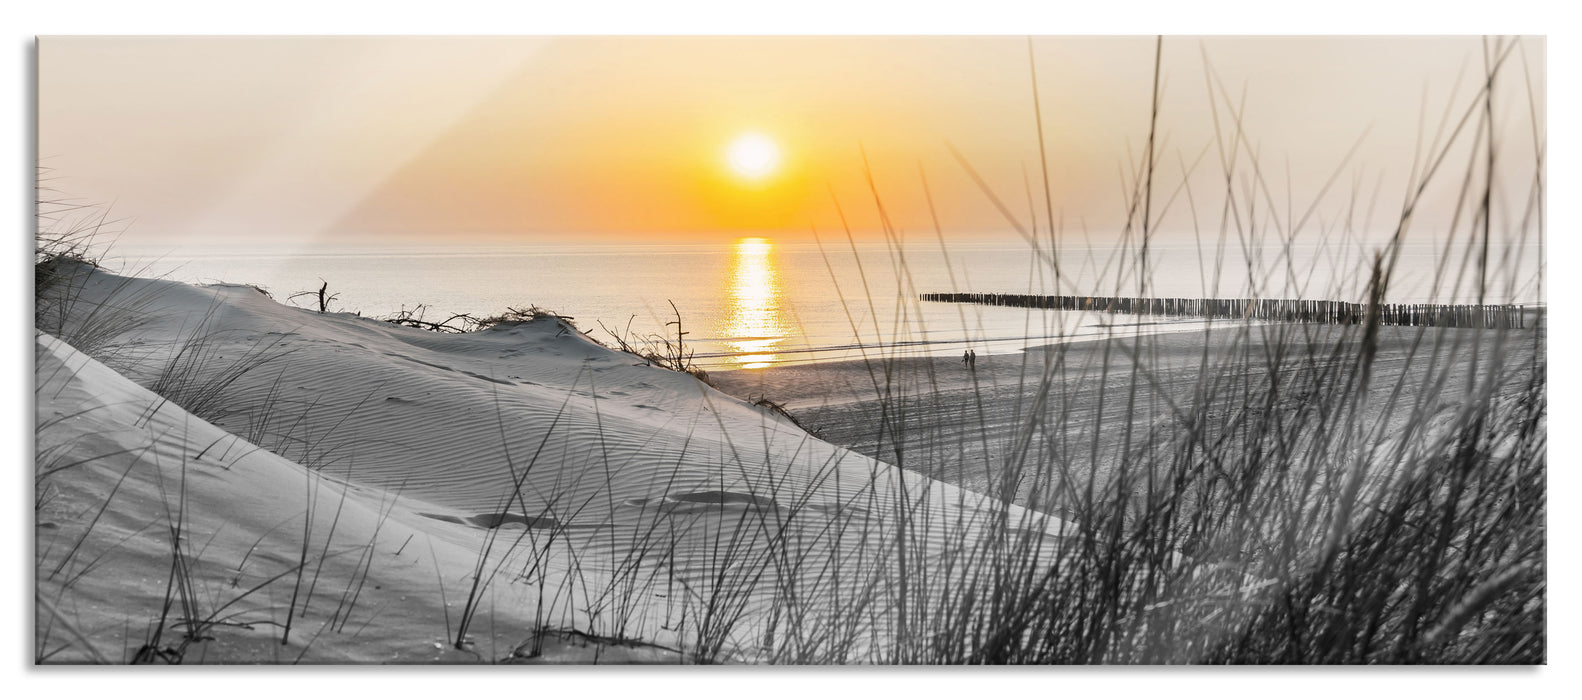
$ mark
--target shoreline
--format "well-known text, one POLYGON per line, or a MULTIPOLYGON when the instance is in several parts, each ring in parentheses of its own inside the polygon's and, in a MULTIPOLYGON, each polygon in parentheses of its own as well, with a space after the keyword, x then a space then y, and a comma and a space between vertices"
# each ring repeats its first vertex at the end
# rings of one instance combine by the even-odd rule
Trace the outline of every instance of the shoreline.
MULTIPOLYGON (((1263 323, 1145 335, 1083 340, 1031 347, 1020 353, 979 356, 976 372, 963 367, 960 358, 880 358, 719 372, 710 375, 721 391, 750 401, 765 398, 780 405, 819 438, 891 464, 982 493, 996 493, 995 474, 1016 449, 1048 449, 1079 469, 1107 469, 1135 447, 1127 433, 1146 434, 1153 426, 1172 420, 1170 407, 1193 407, 1201 387, 1231 376, 1257 377, 1277 369, 1295 383, 1313 372, 1314 365, 1338 362, 1330 353, 1339 347, 1343 356, 1358 350, 1357 326, 1263 323), (1295 351, 1278 361, 1272 349, 1295 351)), ((1441 381, 1437 396, 1457 396, 1473 382, 1472 372, 1459 371, 1472 344, 1492 340, 1499 331, 1478 329, 1381 327, 1364 420, 1383 437, 1406 417, 1412 396, 1391 397, 1392 388, 1441 381)), ((1542 351, 1543 330, 1509 330, 1510 365, 1542 351)), ((1240 407, 1235 401, 1223 400, 1202 410, 1225 411, 1240 407)), ((1014 502, 1028 504, 1025 489, 1014 502)))
MULTIPOLYGON (((689 374, 649 366, 578 333, 566 319, 537 316, 460 334, 436 333, 357 316, 288 307, 245 285, 199 286, 113 275, 83 266, 63 309, 81 321, 36 333, 37 579, 57 605, 45 621, 95 631, 79 647, 47 652, 47 660, 242 662, 283 658, 326 663, 480 661, 838 662, 910 659, 904 616, 863 617, 914 602, 926 609, 1000 591, 999 567, 1031 574, 1062 555, 1109 561, 1093 526, 1131 527, 1139 513, 1206 514, 1233 528, 1285 525, 1217 510, 1272 473, 1261 498, 1281 517, 1293 516, 1279 474, 1319 480, 1371 472, 1373 448, 1446 448, 1444 410, 1464 405, 1500 420, 1543 399, 1525 375, 1541 371, 1544 331, 1389 328, 1364 336, 1357 327, 1256 323, 1050 344, 980 358, 974 371, 955 357, 894 357, 717 373, 722 391, 787 402, 791 418, 717 394, 689 374), (816 654, 769 640, 785 619, 873 643, 816 654), (138 635, 136 624, 178 609, 191 634, 138 635), (706 640, 687 624, 700 612, 746 613, 706 640), (1138 492, 1139 482, 1173 468, 1192 469, 1179 491, 1138 492), (1352 387, 1348 361, 1363 348, 1376 384, 1352 387), (256 624, 232 630, 220 614, 245 598, 256 624), (193 599, 191 591, 238 590, 229 604, 193 599), (95 327, 98 309, 122 309, 127 317, 95 327), (1488 355, 1490 337, 1509 340, 1509 358, 1488 355), (354 632, 315 646, 318 632, 338 633, 350 621, 354 632), (545 632, 583 633, 591 645, 545 632), (114 549, 114 558, 73 561, 114 549), (1410 430, 1391 432, 1410 413, 1410 430)), ((1138 574, 1187 575, 1206 594, 1226 580, 1167 560, 1138 574)), ((1510 443, 1502 423, 1478 438, 1490 448, 1510 443)), ((1175 547, 1181 534, 1156 523, 1148 533, 1175 547)), ((1381 465, 1415 464, 1417 452, 1381 465)))
MULTIPOLYGON (((794 612, 812 626, 830 628, 853 616, 838 604, 873 594, 875 583, 910 574, 917 560, 867 554, 857 563, 847 557, 904 529, 922 538, 917 556, 938 558, 1003 536, 1003 521, 1051 542, 1065 523, 945 484, 927 482, 810 436, 787 419, 713 392, 691 374, 646 365, 579 332, 565 319, 540 314, 466 333, 438 333, 344 313, 326 313, 285 305, 246 285, 194 286, 165 280, 123 277, 78 263, 50 300, 59 325, 35 329, 37 576, 72 628, 94 630, 89 642, 48 657, 63 664, 87 660, 237 663, 289 656, 306 663, 556 660, 598 661, 608 647, 545 639, 545 630, 572 630, 601 639, 637 640, 674 651, 638 654, 669 662, 771 662, 778 653, 732 639, 763 639, 776 622, 771 616, 745 615, 701 642, 692 616, 728 603, 749 611, 782 605, 785 586, 803 595, 794 612), (180 614, 191 634, 160 624, 154 636, 138 632, 146 620, 180 614), (231 629, 222 614, 243 605, 257 608, 246 627, 231 629), (899 506, 925 491, 932 497, 925 521, 899 506), (231 602, 194 599, 193 592, 224 589, 231 602), (315 646, 318 632, 337 633, 349 623, 350 636, 315 646), (561 593, 573 588, 604 604, 561 593)), ((893 623, 883 619, 851 631, 852 639, 889 640, 893 623)), ((880 607, 916 590, 881 590, 880 607)), ((34 630, 47 635, 58 616, 45 616, 34 630)), ((872 658, 859 646, 839 660, 872 658)), ((970 585, 963 569, 951 585, 970 585)))
MULTIPOLYGON (((914 340, 874 344, 851 343, 782 349, 764 353, 746 352, 710 352, 691 355, 701 369, 711 372, 753 371, 762 369, 846 362, 864 362, 864 356, 915 359, 960 359, 960 352, 970 348, 984 355, 1017 355, 1037 348, 1116 337, 1115 329, 1125 330, 1128 337, 1165 334, 1190 330, 1200 330, 1206 319, 1192 318, 1175 318, 1164 320, 1148 320, 1129 323, 1083 323, 1076 329, 1087 333, 1070 333, 1063 335, 1042 335, 914 340), (770 354, 780 358, 764 367, 747 367, 740 360, 761 354, 770 354)), ((1233 325, 1240 322, 1213 318, 1215 326, 1233 325)), ((709 339, 712 343, 724 342, 719 339, 709 339)))

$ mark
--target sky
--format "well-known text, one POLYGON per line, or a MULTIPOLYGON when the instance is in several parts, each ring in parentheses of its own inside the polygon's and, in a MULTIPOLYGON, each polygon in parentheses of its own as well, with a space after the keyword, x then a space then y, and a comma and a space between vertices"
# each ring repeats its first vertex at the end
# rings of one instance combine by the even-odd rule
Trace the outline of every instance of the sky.
MULTIPOLYGON (((70 131, 45 121, 51 66, 42 62, 51 38, 35 42, 34 37, 73 34, 441 33, 450 34, 553 32, 559 33, 828 32, 1106 33, 1197 32, 1226 33, 1549 33, 1554 39, 1544 51, 1528 50, 1541 76, 1546 52, 1561 76, 1578 64, 1575 24, 1560 4, 1544 0, 1506 0, 1495 7, 1472 0, 1446 0, 1427 12, 1421 4, 1370 0, 1339 0, 1319 6, 1249 0, 1204 2, 1035 3, 1022 0, 976 0, 968 13, 957 3, 897 12, 893 6, 844 0, 799 0, 795 3, 766 3, 749 11, 727 0, 668 3, 616 0, 600 3, 503 6, 492 1, 454 0, 437 13, 433 3, 390 2, 376 14, 355 3, 326 3, 321 0, 275 0, 266 10, 248 3, 216 4, 202 0, 152 0, 138 3, 63 0, 12 7, 7 25, 15 30, 12 70, 0 74, 14 96, 38 93, 32 102, 41 108, 35 123, 19 108, 10 116, 16 134, 37 130, 39 137, 64 146, 43 160, 61 167, 53 181, 85 198, 115 203, 115 211, 129 220, 125 238, 242 236, 271 226, 270 235, 318 236, 393 235, 332 229, 339 217, 322 214, 303 216, 311 188, 289 188, 258 171, 254 194, 244 197, 238 171, 252 167, 234 164, 222 184, 200 177, 187 177, 178 185, 159 183, 170 176, 159 158, 119 164, 105 153, 102 136, 115 130, 92 123, 91 115, 115 117, 121 106, 79 92, 50 109, 78 111, 83 119, 70 131), (230 194, 226 200, 262 200, 252 208, 182 197, 183 188, 230 194), (197 205, 214 213, 198 226, 197 205), (295 213, 295 222, 278 221, 281 213, 295 213), (144 180, 141 169, 157 169, 144 180)), ((1557 696, 1559 688, 1575 686, 1574 665, 1552 664, 1531 673, 1346 673, 1294 670, 1281 676, 1295 681, 1279 692, 1305 698, 1421 692, 1426 686, 1442 697, 1481 697, 1513 691, 1557 696)), ((1073 692, 1113 692, 1119 679, 1128 689, 1186 697, 1222 697, 1227 690, 1249 694, 1269 692, 1267 675, 1225 673, 1198 684, 1173 672, 1065 678, 1073 692)), ((1475 39, 1458 39, 1447 55, 1426 62, 1436 68, 1397 80, 1379 79, 1380 86, 1405 85, 1392 100, 1396 124, 1407 111, 1415 117, 1423 83, 1430 84, 1441 108, 1455 75, 1447 62, 1479 61, 1475 39)), ((893 674, 801 674, 794 680, 799 691, 827 689, 847 694, 891 692, 909 683, 893 674)), ((932 674, 909 688, 940 696, 979 692, 993 683, 996 691, 1039 690, 1026 677, 989 679, 981 674, 932 674)), ((1201 91, 1201 66, 1178 67, 1170 61, 1178 41, 1166 43, 1167 96, 1201 91)), ((452 689, 452 678, 406 674, 380 691, 429 696, 452 689)), ((1551 641, 1558 657, 1572 658, 1576 649, 1572 608, 1556 605, 1551 641)), ((1575 139, 1553 141, 1553 186, 1564 193, 1573 179, 1575 139)), ((1575 80, 1561 80, 1549 87, 1554 120, 1568 124, 1576 114, 1575 80)), ((369 678, 360 675, 312 674, 301 677, 319 694, 327 687, 366 693, 369 678)), ((626 673, 600 677, 600 685, 631 684, 623 689, 663 696, 671 692, 649 674, 626 673)), ((1250 122, 1259 110, 1285 104, 1270 91, 1283 80, 1264 79, 1249 85, 1250 122)), ((149 694, 141 688, 129 688, 117 675, 92 674, 97 678, 73 677, 73 686, 89 679, 124 697, 149 694)), ((21 390, 32 361, 16 342, 5 355, 21 390)), ((1112 204, 1080 202, 1061 193, 1063 210, 1095 219, 1112 204)), ((1554 200, 1549 213, 1551 228, 1569 230, 1574 209, 1564 197, 1554 200)), ((1578 380, 1563 361, 1550 368, 1561 397, 1574 395, 1578 380)), ((1555 590, 1573 591, 1576 578, 1563 557, 1553 562, 1555 590)), ((279 695, 280 677, 265 683, 242 684, 237 691, 245 696, 279 695)), ((1577 256, 1567 236, 1553 238, 1550 254, 1563 265, 1577 256)), ((1582 293, 1564 274, 1554 278, 1552 296, 1566 300, 1582 293)), ((1550 344, 1559 348, 1574 340, 1573 323, 1555 323, 1550 344)), ((332 195, 360 201, 368 181, 338 185, 332 195)), ((1555 493, 1573 493, 1576 485, 1564 469, 1550 475, 1555 493)), ((1552 515, 1555 532, 1576 532, 1576 521, 1563 508, 1552 515)), ((19 162, 46 154, 50 143, 38 142, 32 151, 16 140, 19 162)), ((1570 424, 1574 402, 1556 401, 1552 409, 1559 424, 1570 424)), ((25 167, 13 170, 14 192, 25 193, 32 174, 25 167)), ((1006 187, 1016 191, 1026 153, 1017 153, 1006 187)), ((1126 153, 1106 153, 1108 183, 1113 181, 1126 153)), ((32 292, 22 290, 28 275, 18 255, 16 304, 32 292)), ((715 680, 693 675, 681 692, 693 694, 715 680)), ((1396 180, 1404 167, 1378 159, 1374 167, 1396 180)), ((1127 135, 1135 145, 1143 121, 1135 116, 1124 123, 1127 135)), ((1024 145, 1034 144, 1025 116, 1014 126, 1024 145)), ((956 177, 950 165, 931 162, 932 178, 956 177)), ((13 444, 27 448, 21 416, 15 416, 13 444)), ((1575 445, 1557 433, 1556 455, 1576 454, 1575 445)), ((23 687, 43 676, 57 692, 59 677, 16 674, 23 687)), ((441 90, 460 76, 482 71, 477 64, 428 90, 441 90)), ((72 70, 107 75, 109 67, 77 64, 72 70)), ((839 165, 849 181, 854 159, 848 149, 839 165)), ((1299 142, 1279 145, 1304 157, 1312 151, 1299 142)), ((587 678, 578 677, 565 690, 586 692, 587 678)), ((16 209, 18 219, 31 215, 20 193, 16 209)), ((1315 102, 1324 103, 1346 93, 1332 88, 1315 102)), ((1369 144, 1378 145, 1384 133, 1378 127, 1369 132, 1369 144)), ((735 680, 721 676, 719 690, 728 693, 735 680)), ((962 195, 962 207, 978 213, 980 207, 962 195)), ((1565 304, 1552 309, 1553 316, 1570 318, 1565 304)), ((946 221, 951 230, 968 230, 967 223, 946 221)), ((1351 129, 1367 119, 1351 118, 1340 128, 1351 129)), ((992 226, 999 220, 980 215, 974 220, 992 226)), ((546 677, 534 682, 553 686, 562 680, 546 677)), ((1128 86, 1128 94, 1146 93, 1147 87, 1128 86)), ((928 140, 937 149, 943 137, 935 133, 928 140)), ((1376 69, 1394 70, 1394 61, 1384 61, 1376 69)), ((1400 132, 1416 135, 1416 120, 1400 132)), ((222 144, 230 132, 214 128, 222 144)), ((910 183, 916 172, 894 176, 910 183)), ((1051 163, 1057 173, 1068 161, 1051 163)), ((588 235, 612 235, 588 228, 588 235)), ((1191 60, 1191 44, 1181 54, 1191 60)), ((1007 61, 1003 71, 1019 70, 1007 61)), ((902 187, 887 179, 886 188, 902 187)))
MULTIPOLYGON (((1017 225, 1048 228, 1051 213, 1063 235, 1114 236, 1124 227, 1148 143, 1156 45, 1154 37, 943 36, 344 37, 42 37, 38 43, 38 156, 50 187, 81 201, 109 204, 125 225, 120 241, 505 242, 531 240, 708 241, 750 236, 877 235, 888 226, 904 235, 933 235, 935 223, 950 237, 1011 236, 1017 225), (768 173, 746 174, 732 164, 730 146, 749 133, 773 144, 778 156, 768 173), (1044 144, 1042 164, 1034 99, 1034 68, 1044 144)), ((1159 114, 1156 131, 1157 228, 1169 235, 1214 225, 1224 198, 1228 144, 1238 142, 1235 187, 1262 187, 1251 199, 1292 220, 1318 200, 1318 226, 1374 203, 1369 229, 1388 229, 1401 206, 1416 152, 1467 108, 1483 77, 1484 43, 1477 37, 1165 37, 1159 47, 1159 114)), ((1544 144, 1545 70, 1543 38, 1525 38, 1497 82, 1497 142, 1512 210, 1521 203, 1537 143, 1544 144)), ((1457 151, 1435 196, 1450 202, 1467 154, 1457 151)))

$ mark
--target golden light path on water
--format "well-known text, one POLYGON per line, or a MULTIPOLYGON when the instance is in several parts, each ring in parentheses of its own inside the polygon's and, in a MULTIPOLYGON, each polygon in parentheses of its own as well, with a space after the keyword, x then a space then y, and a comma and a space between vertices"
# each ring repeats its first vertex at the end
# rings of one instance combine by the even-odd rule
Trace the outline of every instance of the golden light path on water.
POLYGON ((730 360, 745 369, 768 367, 778 359, 777 350, 787 334, 787 324, 781 309, 782 291, 774 262, 774 246, 770 240, 762 238, 744 238, 736 241, 732 269, 727 281, 729 310, 721 331, 724 345, 735 354, 730 360))

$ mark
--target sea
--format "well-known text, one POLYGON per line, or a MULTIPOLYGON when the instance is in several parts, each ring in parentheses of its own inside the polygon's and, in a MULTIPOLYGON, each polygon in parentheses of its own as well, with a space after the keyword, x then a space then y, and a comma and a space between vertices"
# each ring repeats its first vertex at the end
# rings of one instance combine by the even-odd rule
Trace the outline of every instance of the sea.
MULTIPOLYGON (((485 316, 529 307, 555 312, 603 343, 680 353, 705 370, 758 369, 777 365, 882 356, 959 356, 967 349, 988 355, 1103 335, 1167 332, 1204 321, 918 301, 919 293, 980 292, 1109 296, 1363 300, 1376 247, 1151 241, 1146 252, 1134 244, 1061 243, 1054 245, 1019 240, 791 241, 749 237, 709 243, 665 244, 532 242, 467 246, 307 244, 269 246, 122 244, 113 247, 103 264, 117 272, 197 283, 251 284, 285 303, 316 309, 316 290, 326 284, 329 310, 379 319, 404 314, 438 323, 458 314, 485 316)), ((1395 303, 1475 303, 1481 285, 1484 303, 1543 303, 1542 249, 1537 243, 1492 245, 1488 275, 1479 283, 1475 262, 1484 255, 1482 247, 1424 242, 1402 247, 1385 300, 1395 303)))

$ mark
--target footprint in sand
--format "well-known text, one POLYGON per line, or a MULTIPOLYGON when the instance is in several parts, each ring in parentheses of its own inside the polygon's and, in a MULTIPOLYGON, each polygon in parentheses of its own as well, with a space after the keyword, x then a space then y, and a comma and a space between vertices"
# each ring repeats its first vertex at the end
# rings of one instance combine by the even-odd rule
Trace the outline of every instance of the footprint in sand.
POLYGON ((513 384, 512 382, 498 379, 488 376, 476 373, 465 371, 461 371, 460 373, 467 376, 494 383, 509 386, 513 384))
POLYGON ((644 507, 653 504, 664 514, 687 514, 713 512, 729 510, 767 510, 780 508, 779 504, 772 499, 746 493, 727 491, 704 491, 673 494, 651 499, 634 499, 627 501, 628 505, 644 507))
POLYGON ((532 517, 510 512, 486 513, 465 517, 444 514, 420 513, 420 515, 445 522, 470 526, 485 529, 494 529, 510 525, 521 525, 527 528, 549 528, 560 527, 561 523, 557 519, 546 517, 532 517))

